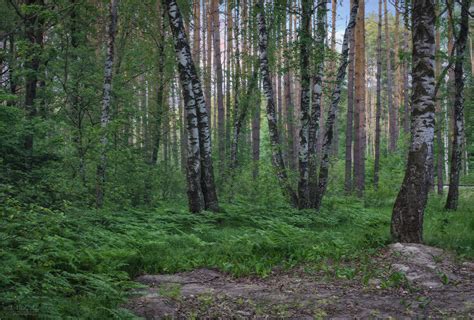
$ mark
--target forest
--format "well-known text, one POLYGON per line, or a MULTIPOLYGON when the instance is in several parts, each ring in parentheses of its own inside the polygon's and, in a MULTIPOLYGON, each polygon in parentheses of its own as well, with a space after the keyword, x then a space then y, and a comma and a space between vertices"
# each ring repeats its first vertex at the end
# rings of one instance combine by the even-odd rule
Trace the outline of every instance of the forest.
POLYGON ((474 318, 474 4, 469 0, 0 0, 0 303, 0 319, 417 319, 474 318))

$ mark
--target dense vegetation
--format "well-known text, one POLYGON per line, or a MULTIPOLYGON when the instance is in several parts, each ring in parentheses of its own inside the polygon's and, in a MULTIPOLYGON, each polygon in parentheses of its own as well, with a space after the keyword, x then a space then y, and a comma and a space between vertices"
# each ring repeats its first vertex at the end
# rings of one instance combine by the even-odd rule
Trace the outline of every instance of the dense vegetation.
MULTIPOLYGON (((254 275, 265 278, 276 268, 300 266, 323 271, 328 278, 357 278, 365 285, 377 271, 371 268, 370 257, 394 240, 392 211, 402 183, 410 180, 408 153, 414 149, 408 120, 420 114, 419 109, 411 113, 412 75, 411 18, 414 0, 385 1, 383 21, 381 0, 377 12, 364 9, 364 1, 350 1, 359 5, 357 12, 344 1, 319 1, 313 10, 310 2, 238 0, 173 1, 99 0, 14 0, 0 2, 0 135, 0 318, 95 319, 135 317, 120 306, 137 284, 132 280, 143 273, 170 273, 202 267, 214 268, 235 276, 254 275), (346 9, 344 26, 336 26, 336 11, 346 9), (337 46, 336 31, 346 31, 341 53, 337 46), (181 21, 173 12, 173 5, 180 9, 181 21), (218 191, 209 200, 209 186, 218 191)), ((438 19, 429 25, 436 47, 436 70, 426 70, 436 76, 437 98, 431 96, 433 125, 427 153, 417 165, 428 168, 420 184, 423 194, 411 192, 412 199, 428 195, 422 225, 417 230, 425 243, 453 251, 459 259, 474 259, 474 176, 470 171, 474 163, 474 89, 472 85, 472 51, 465 25, 467 0, 437 4, 438 19), (452 208, 445 203, 448 180, 450 190, 460 190, 452 208)), ((398 196, 403 207, 413 204, 398 196)))

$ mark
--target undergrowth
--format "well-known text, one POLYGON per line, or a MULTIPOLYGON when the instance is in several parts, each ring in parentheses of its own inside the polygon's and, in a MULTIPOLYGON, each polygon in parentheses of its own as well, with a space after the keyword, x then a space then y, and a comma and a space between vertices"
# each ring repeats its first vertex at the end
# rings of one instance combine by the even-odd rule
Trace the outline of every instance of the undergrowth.
MULTIPOLYGON (((331 197, 326 200, 324 208, 318 214, 311 210, 298 211, 284 206, 272 208, 241 203, 225 206, 222 213, 205 213, 197 215, 188 213, 185 206, 163 204, 154 211, 126 210, 121 211, 68 209, 56 211, 33 205, 25 205, 11 198, 1 203, 0 248, 0 318, 37 318, 60 319, 69 317, 96 319, 134 317, 119 307, 127 292, 136 285, 131 279, 142 273, 169 273, 202 267, 215 268, 236 276, 254 274, 264 277, 276 266, 287 268, 303 263, 325 265, 329 261, 333 262, 355 260, 368 262, 367 256, 389 242, 390 207, 366 208, 364 202, 348 198, 331 197)), ((458 213, 440 212, 441 201, 435 199, 430 202, 426 216, 425 236, 428 243, 455 250, 467 257, 474 257, 473 240, 474 219, 472 209, 465 204, 458 213)), ((353 270, 340 270, 346 276, 353 276, 353 270)))

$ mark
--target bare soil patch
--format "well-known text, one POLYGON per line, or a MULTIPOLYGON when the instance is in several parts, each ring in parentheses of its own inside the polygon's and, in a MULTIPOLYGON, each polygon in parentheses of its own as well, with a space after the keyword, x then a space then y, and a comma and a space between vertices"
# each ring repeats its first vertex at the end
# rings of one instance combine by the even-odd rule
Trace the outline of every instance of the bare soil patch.
MULTIPOLYGON (((470 262, 459 263, 452 255, 440 249, 417 244, 394 244, 382 250, 370 260, 371 276, 369 280, 365 274, 358 274, 348 279, 342 279, 335 276, 328 276, 328 272, 303 266, 289 270, 276 270, 268 277, 264 279, 255 277, 234 278, 218 271, 207 269, 198 269, 193 271, 167 275, 144 275, 135 279, 147 287, 136 291, 125 307, 145 319, 184 319, 195 318, 228 319, 312 319, 324 318, 339 319, 356 318, 360 319, 371 318, 461 318, 474 319, 474 263, 470 262)), ((351 268, 351 263, 347 262, 347 267, 351 268)))

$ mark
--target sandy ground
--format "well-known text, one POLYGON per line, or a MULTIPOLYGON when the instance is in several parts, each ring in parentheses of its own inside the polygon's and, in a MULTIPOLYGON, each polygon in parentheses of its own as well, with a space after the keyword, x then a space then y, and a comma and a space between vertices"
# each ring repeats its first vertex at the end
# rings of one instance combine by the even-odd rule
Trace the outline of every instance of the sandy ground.
MULTIPOLYGON (((203 269, 168 275, 143 275, 135 280, 146 287, 136 291, 125 306, 135 314, 147 319, 346 319, 376 319, 451 318, 474 319, 474 262, 459 262, 451 255, 440 249, 417 244, 394 244, 380 251, 367 265, 370 270, 371 278, 355 275, 348 280, 335 276, 328 276, 328 271, 316 270, 303 266, 286 271, 276 270, 267 278, 248 277, 236 278, 213 270, 203 269)), ((346 270, 352 270, 348 261, 346 270)))

